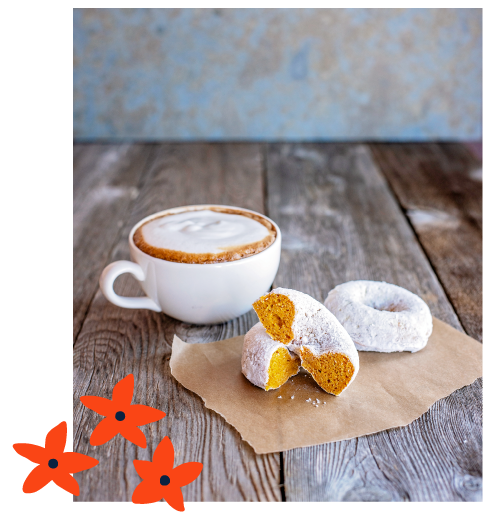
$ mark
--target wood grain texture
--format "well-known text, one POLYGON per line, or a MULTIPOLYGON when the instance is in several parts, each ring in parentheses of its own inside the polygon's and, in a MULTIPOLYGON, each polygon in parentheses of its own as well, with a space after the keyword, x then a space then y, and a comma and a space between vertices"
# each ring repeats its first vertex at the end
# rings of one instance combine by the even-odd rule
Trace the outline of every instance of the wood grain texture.
POLYGON ((118 174, 122 158, 134 146, 129 144, 74 144, 73 149, 73 182, 74 204, 74 212, 79 211, 78 206, 85 203, 86 197, 92 193, 105 178, 107 174, 118 174))
MULTIPOLYGON (((111 305, 98 290, 91 305, 74 348, 74 450, 88 454, 100 460, 100 466, 76 475, 81 491, 78 501, 130 501, 133 491, 140 481, 131 462, 135 459, 150 459, 155 448, 164 436, 169 436, 175 447, 175 464, 191 461, 203 462, 204 468, 199 479, 182 489, 185 501, 232 501, 281 500, 279 454, 258 455, 223 418, 206 408, 199 397, 180 386, 170 374, 169 361, 174 333, 187 342, 198 343, 226 339, 246 332, 258 320, 252 311, 228 323, 209 326, 196 326, 179 322, 165 315, 143 310, 127 310, 111 305), (109 397, 114 384, 132 371, 136 384, 133 402, 150 405, 166 412, 167 416, 160 421, 143 427, 148 443, 147 449, 140 449, 117 436, 105 445, 96 448, 89 445, 89 436, 101 417, 83 406, 78 399, 83 395, 97 395, 109 397)), ((235 145, 189 144, 185 145, 159 145, 151 163, 147 178, 131 208, 129 217, 109 260, 128 259, 127 236, 132 226, 144 216, 166 208, 197 203, 223 203, 263 211, 261 153, 258 145, 239 144, 235 145)), ((130 276, 122 276, 116 289, 121 295, 138 296, 140 288, 130 276)))
POLYGON ((74 341, 81 328, 90 303, 98 287, 98 278, 128 216, 129 206, 138 193, 140 182, 145 179, 146 163, 150 157, 152 146, 140 145, 111 145, 75 145, 74 164, 73 240, 74 273, 73 278, 73 333, 74 341))
POLYGON ((74 179, 73 183, 75 186, 75 179, 76 175, 75 170, 76 166, 78 166, 81 158, 85 155, 86 152, 84 150, 85 145, 78 144, 74 144, 73 147, 73 159, 74 175, 74 179))
POLYGON ((377 164, 387 179, 412 225, 467 333, 482 342, 482 163, 463 145, 446 143, 440 144, 428 143, 424 144, 375 144, 371 147, 377 164))
MULTIPOLYGON (((332 144, 272 144, 267 147, 267 168, 268 216, 278 223, 283 234, 281 266, 274 285, 300 290, 323 302, 330 289, 342 282, 357 279, 382 280, 402 286, 418 294, 426 301, 434 315, 461 330, 458 320, 411 228, 374 163, 369 148, 362 145, 332 144)), ((473 384, 436 403, 429 411, 409 426, 347 441, 284 452, 284 486, 287 501, 440 500, 481 500, 481 380, 473 384)))

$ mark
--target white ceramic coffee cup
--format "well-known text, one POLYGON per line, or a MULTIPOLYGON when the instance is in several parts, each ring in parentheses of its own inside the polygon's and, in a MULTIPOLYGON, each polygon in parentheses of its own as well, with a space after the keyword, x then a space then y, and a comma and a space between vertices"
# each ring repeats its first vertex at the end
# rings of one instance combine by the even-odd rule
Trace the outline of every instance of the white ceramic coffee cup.
POLYGON ((279 227, 269 218, 250 210, 231 206, 206 205, 176 207, 150 215, 135 225, 129 235, 130 254, 132 261, 116 261, 105 268, 100 278, 100 286, 103 293, 108 300, 117 306, 134 309, 148 309, 166 314, 182 321, 195 324, 211 324, 223 322, 239 316, 250 310, 254 301, 269 290, 279 267, 281 247, 281 233, 279 227), (238 260, 211 264, 191 264, 172 262, 150 256, 139 249, 133 241, 133 236, 138 227, 157 216, 191 210, 206 209, 216 207, 237 209, 263 217, 273 224, 276 230, 276 239, 268 248, 255 255, 238 260), (114 281, 120 274, 130 273, 139 281, 147 297, 124 297, 116 294, 113 288, 114 281))

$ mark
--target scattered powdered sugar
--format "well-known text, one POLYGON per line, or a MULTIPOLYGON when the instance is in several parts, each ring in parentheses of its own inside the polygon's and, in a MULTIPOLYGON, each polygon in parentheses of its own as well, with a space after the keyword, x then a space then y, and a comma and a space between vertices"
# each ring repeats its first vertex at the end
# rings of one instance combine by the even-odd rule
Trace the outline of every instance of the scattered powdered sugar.
POLYGON ((400 351, 407 351, 416 352, 425 346, 432 331, 432 316, 427 305, 420 297, 401 287, 383 282, 360 280, 341 284, 329 292, 324 305, 333 313, 349 334, 358 350, 363 351, 395 352, 400 351))

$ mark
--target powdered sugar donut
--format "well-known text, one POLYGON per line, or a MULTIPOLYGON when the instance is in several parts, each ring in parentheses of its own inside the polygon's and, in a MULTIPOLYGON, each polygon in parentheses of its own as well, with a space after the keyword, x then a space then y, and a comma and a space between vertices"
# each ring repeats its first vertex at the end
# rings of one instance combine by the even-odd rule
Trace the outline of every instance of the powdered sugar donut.
POLYGON ((339 396, 350 384, 355 378, 359 368, 359 361, 358 354, 352 341, 347 332, 326 307, 308 295, 298 291, 282 288, 278 288, 257 300, 253 305, 267 334, 277 341, 287 346, 288 350, 301 358, 301 364, 312 376, 319 386, 327 392, 339 396))
POLYGON ((358 350, 363 351, 394 352, 405 351, 416 352, 425 346, 432 331, 432 316, 427 305, 420 297, 401 287, 383 282, 363 280, 358 280, 341 284, 329 292, 324 304, 332 312, 349 334, 358 350))
POLYGON ((278 388, 286 382, 288 378, 298 373, 300 365, 300 361, 299 357, 289 351, 285 345, 272 339, 266 332, 261 323, 258 323, 252 327, 244 337, 244 341, 242 357, 242 371, 245 377, 251 382, 257 386, 266 390, 278 388))

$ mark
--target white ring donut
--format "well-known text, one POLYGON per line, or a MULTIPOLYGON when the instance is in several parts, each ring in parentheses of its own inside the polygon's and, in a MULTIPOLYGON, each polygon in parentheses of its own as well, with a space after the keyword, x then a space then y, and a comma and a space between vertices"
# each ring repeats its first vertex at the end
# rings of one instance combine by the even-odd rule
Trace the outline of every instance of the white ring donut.
POLYGON ((358 280, 341 284, 329 292, 324 304, 335 316, 347 331, 354 342, 357 350, 364 351, 392 352, 403 351, 416 352, 425 346, 432 331, 432 316, 427 305, 420 297, 401 287, 383 282, 363 280, 358 280))

